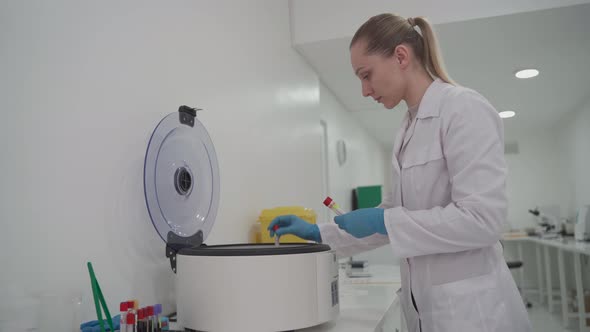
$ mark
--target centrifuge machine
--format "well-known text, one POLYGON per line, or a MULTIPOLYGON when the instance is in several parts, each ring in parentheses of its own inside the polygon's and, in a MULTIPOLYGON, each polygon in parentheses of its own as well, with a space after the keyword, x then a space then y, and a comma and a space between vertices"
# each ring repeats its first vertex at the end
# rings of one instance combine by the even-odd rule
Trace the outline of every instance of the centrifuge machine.
MULTIPOLYGON (((205 241, 215 222, 220 198, 220 179, 217 156, 211 139, 203 124, 196 119, 196 109, 181 105, 178 112, 172 113, 163 118, 153 132, 148 145, 144 165, 144 188, 147 207, 153 225, 166 245, 166 255, 169 259, 172 270, 176 273, 176 295, 177 315, 179 324, 188 330, 205 331, 286 331, 309 327, 335 319, 339 312, 338 289, 338 266, 336 257, 328 245, 314 243, 272 244, 246 244, 206 245, 205 241)), ((246 222, 244 219, 224 222, 246 222)))

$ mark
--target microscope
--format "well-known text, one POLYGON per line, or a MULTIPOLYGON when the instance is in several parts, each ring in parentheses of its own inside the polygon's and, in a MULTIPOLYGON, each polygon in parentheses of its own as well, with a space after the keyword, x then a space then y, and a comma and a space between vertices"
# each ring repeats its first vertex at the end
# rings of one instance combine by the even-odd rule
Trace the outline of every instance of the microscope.
POLYGON ((545 213, 539 210, 536 206, 535 209, 530 209, 527 211, 537 217, 537 223, 542 229, 540 236, 547 239, 550 238, 556 238, 561 231, 558 227, 560 224, 559 218, 550 214, 545 213))

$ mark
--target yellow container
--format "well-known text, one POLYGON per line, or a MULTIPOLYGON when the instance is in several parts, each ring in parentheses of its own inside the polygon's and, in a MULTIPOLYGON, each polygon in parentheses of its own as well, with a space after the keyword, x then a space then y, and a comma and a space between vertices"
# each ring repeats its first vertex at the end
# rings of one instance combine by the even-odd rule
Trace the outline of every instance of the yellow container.
MULTIPOLYGON (((284 207, 278 207, 270 209, 265 209, 260 213, 258 221, 260 225, 260 239, 261 243, 274 243, 274 238, 271 238, 267 229, 274 218, 283 215, 294 215, 310 223, 315 224, 317 216, 314 210, 298 206, 286 206, 284 207)), ((308 241, 291 234, 280 236, 280 243, 306 243, 308 241)))

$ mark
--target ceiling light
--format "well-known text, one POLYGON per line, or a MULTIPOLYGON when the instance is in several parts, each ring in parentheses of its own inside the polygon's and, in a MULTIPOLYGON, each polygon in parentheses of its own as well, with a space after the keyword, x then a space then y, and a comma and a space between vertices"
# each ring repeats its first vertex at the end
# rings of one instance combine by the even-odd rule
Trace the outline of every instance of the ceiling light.
POLYGON ((517 78, 524 79, 535 77, 538 75, 539 75, 539 71, 536 69, 525 69, 516 72, 515 75, 517 78))
POLYGON ((499 113, 499 116, 502 118, 510 118, 514 116, 515 116, 515 112, 513 111, 503 111, 499 113))

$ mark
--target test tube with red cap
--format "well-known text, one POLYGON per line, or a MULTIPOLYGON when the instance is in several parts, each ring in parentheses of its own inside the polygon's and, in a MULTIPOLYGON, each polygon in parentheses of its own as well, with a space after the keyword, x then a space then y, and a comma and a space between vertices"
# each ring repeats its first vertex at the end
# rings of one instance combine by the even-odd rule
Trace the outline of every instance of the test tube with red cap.
MULTIPOLYGON (((136 316, 136 315, 137 313, 137 300, 131 300, 127 301, 127 315, 131 315, 136 316)), ((136 317, 136 321, 137 321, 137 317, 136 317)))
POLYGON ((126 331, 129 332, 136 332, 135 325, 135 315, 129 314, 130 315, 126 315, 126 331))
POLYGON ((120 332, 127 332, 126 325, 126 318, 128 310, 129 310, 128 303, 127 301, 120 303, 120 320, 121 324, 120 332))
POLYGON ((324 201, 323 204, 327 207, 331 209, 332 211, 338 215, 343 215, 344 213, 340 208, 340 207, 336 202, 332 200, 332 198, 328 196, 324 201))
POLYGON ((280 241, 279 237, 280 238, 278 234, 276 234, 276 232, 279 228, 278 224, 273 226, 273 230, 275 233, 275 246, 279 246, 279 241, 280 241))
POLYGON ((145 319, 145 310, 146 309, 142 308, 137 311, 137 332, 146 332, 147 330, 147 325, 145 319))

